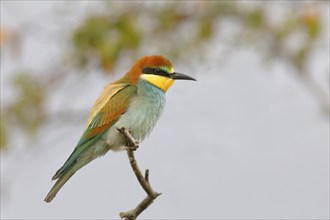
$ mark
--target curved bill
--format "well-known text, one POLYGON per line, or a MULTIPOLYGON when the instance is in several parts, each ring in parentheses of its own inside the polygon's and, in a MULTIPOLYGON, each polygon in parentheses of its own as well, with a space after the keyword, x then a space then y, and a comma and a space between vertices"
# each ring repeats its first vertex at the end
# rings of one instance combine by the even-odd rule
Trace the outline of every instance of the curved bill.
POLYGON ((169 74, 169 76, 171 79, 178 80, 191 80, 195 81, 197 80, 189 76, 182 73, 174 72, 171 74, 169 74))

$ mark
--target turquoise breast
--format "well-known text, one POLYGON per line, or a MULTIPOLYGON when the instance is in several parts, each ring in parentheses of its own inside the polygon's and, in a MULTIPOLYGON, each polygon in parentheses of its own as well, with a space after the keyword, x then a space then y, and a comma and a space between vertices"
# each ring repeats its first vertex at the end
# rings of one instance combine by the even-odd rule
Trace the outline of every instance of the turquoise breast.
POLYGON ((162 90, 155 86, 142 79, 139 79, 138 84, 137 96, 133 98, 127 110, 120 118, 116 124, 117 127, 123 127, 131 129, 133 135, 137 140, 142 141, 151 131, 155 125, 161 114, 165 103, 165 94, 162 90))

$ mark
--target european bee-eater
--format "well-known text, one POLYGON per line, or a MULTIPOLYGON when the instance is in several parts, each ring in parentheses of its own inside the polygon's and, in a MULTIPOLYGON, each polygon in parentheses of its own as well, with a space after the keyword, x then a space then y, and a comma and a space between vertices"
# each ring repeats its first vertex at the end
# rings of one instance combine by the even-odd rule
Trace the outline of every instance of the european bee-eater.
POLYGON ((171 62, 162 56, 145 56, 137 61, 127 74, 120 79, 108 85, 95 103, 88 119, 87 124, 81 138, 72 153, 64 164, 55 174, 51 180, 57 180, 45 199, 46 202, 51 202, 57 193, 75 172, 96 158, 105 154, 110 150, 116 151, 125 149, 126 141, 124 137, 117 129, 123 127, 130 130, 132 135, 136 140, 141 141, 150 133, 162 112, 165 102, 165 93, 171 86, 175 80, 195 80, 195 79, 182 73, 174 72, 171 62))

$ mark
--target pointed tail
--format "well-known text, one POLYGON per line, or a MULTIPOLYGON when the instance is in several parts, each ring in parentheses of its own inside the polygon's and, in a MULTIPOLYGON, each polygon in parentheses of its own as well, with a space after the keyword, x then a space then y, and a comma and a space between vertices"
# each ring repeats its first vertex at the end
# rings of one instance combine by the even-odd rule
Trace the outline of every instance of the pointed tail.
POLYGON ((108 148, 107 148, 99 154, 99 153, 95 154, 93 148, 92 148, 94 143, 100 138, 98 137, 96 138, 91 138, 86 141, 81 143, 80 145, 78 142, 78 145, 72 153, 64 164, 55 174, 52 178, 52 180, 58 179, 45 198, 44 201, 49 203, 53 200, 57 193, 63 186, 71 177, 74 173, 87 164, 99 156, 104 154, 110 149, 108 148))
POLYGON ((75 172, 72 172, 70 169, 68 172, 63 175, 59 178, 51 189, 50 191, 45 198, 44 201, 48 203, 52 201, 56 195, 57 193, 63 186, 71 177, 75 172))

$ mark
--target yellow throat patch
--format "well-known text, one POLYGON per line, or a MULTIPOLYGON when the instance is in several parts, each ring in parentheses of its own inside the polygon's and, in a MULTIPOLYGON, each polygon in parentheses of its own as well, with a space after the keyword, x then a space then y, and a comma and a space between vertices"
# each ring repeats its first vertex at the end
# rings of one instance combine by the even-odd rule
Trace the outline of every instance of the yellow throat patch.
POLYGON ((170 78, 162 76, 149 74, 143 74, 142 73, 141 78, 145 80, 151 84, 161 89, 165 92, 171 87, 174 82, 174 80, 170 78))

